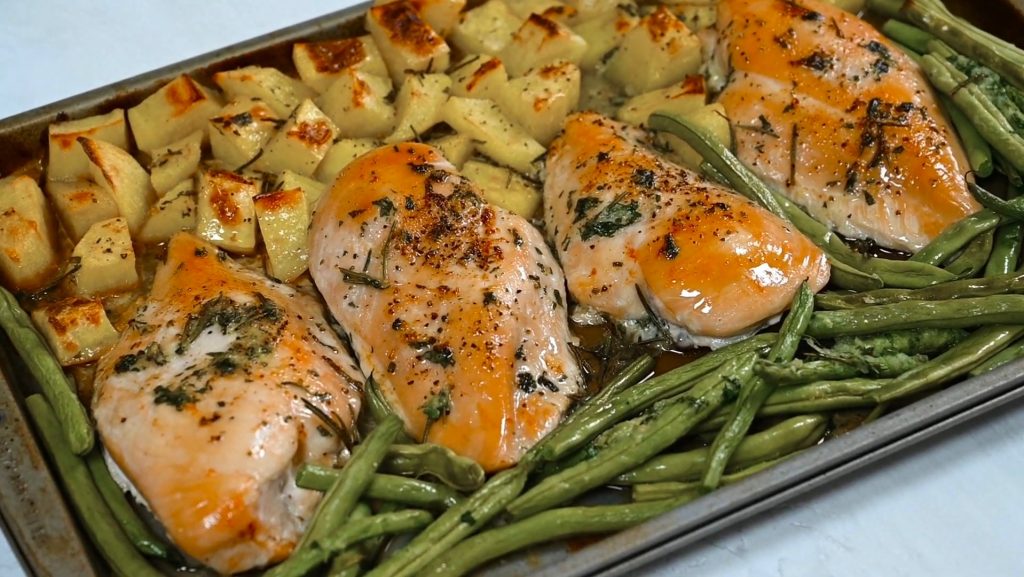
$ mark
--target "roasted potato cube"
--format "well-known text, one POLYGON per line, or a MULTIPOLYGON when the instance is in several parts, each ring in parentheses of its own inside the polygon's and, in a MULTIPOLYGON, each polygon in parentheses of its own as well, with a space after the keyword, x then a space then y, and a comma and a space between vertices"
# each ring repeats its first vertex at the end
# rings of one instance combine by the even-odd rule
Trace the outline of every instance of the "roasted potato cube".
POLYGON ((381 142, 371 138, 359 138, 357 139, 342 139, 335 142, 328 151, 315 173, 315 178, 322 183, 331 186, 341 170, 358 157, 380 146, 381 142))
POLYGON ((47 303, 34 310, 31 315, 33 322, 47 342, 60 364, 64 367, 85 363, 96 359, 114 345, 119 340, 119 335, 110 322, 100 300, 72 297, 54 302, 47 303))
POLYGON ((599 14, 577 25, 572 29, 587 42, 587 48, 580 62, 581 69, 589 70, 596 68, 612 50, 616 49, 622 42, 628 32, 638 24, 640 19, 635 12, 627 7, 615 7, 610 11, 599 14))
POLYGON ((696 75, 688 77, 681 82, 670 87, 640 94, 629 99, 618 111, 616 115, 619 120, 638 126, 646 126, 648 118, 652 113, 659 110, 684 115, 691 113, 703 107, 707 98, 704 76, 696 75))
POLYGON ((158 196, 164 194, 183 180, 193 175, 198 168, 201 159, 204 131, 196 131, 182 139, 165 147, 157 149, 152 152, 152 160, 150 164, 150 181, 158 196))
MULTIPOLYGON (((703 106, 682 115, 727 147, 731 147, 731 128, 723 106, 718 103, 703 106)), ((659 139, 666 144, 670 150, 669 157, 681 164, 695 170, 699 170, 703 157, 681 139, 671 134, 659 134, 659 139)))
MULTIPOLYGON (((302 101, 316 96, 316 91, 296 79, 290 77, 275 68, 248 66, 233 70, 218 72, 213 75, 214 82, 222 89, 229 99, 238 101, 252 98, 260 100, 272 109, 275 115, 280 118, 287 118, 302 101)), ((207 117, 212 117, 216 113, 210 113, 207 117)))
POLYGON ((125 218, 132 233, 137 232, 145 219, 149 207, 156 197, 150 181, 150 176, 139 164, 134 157, 123 149, 107 142, 80 138, 80 143, 89 160, 92 179, 107 191, 113 199, 121 216, 125 218))
POLYGON ((471 55, 464 59, 449 72, 452 82, 451 94, 455 96, 496 100, 504 89, 508 81, 508 76, 502 60, 496 56, 482 55, 471 55))
POLYGON ((490 203, 515 213, 526 218, 532 218, 539 208, 541 203, 541 192, 537 187, 512 170, 505 168, 474 160, 470 160, 465 163, 461 170, 462 174, 479 188, 484 199, 490 203))
POLYGON ((531 14, 513 36, 512 41, 502 50, 502 59, 510 76, 518 76, 526 73, 529 69, 546 65, 558 60, 566 60, 578 65, 586 51, 586 41, 566 26, 555 21, 536 14, 531 14))
POLYGON ((180 231, 195 231, 197 221, 195 179, 189 178, 182 181, 161 197, 151 208, 147 218, 137 236, 140 242, 153 244, 167 241, 176 233, 180 231))
MULTIPOLYGON (((717 0, 695 0, 682 3, 669 5, 671 11, 694 32, 707 28, 713 27, 717 21, 717 0)), ((843 0, 836 0, 839 2, 845 1, 843 0)), ((862 0, 851 0, 857 2, 862 0)))
POLYGON ((226 250, 237 253, 252 253, 256 245, 256 219, 253 198, 260 190, 258 181, 247 178, 237 173, 218 169, 212 169, 200 172, 198 183, 197 212, 196 230, 200 237, 226 250))
POLYGON ((622 87, 629 94, 638 94, 665 87, 681 80, 688 75, 698 73, 702 60, 700 39, 665 6, 661 6, 642 19, 638 25, 627 33, 619 48, 610 58, 604 73, 606 77, 622 87))
POLYGON ((66 232, 73 242, 78 242, 94 223, 119 216, 118 208, 111 195, 103 188, 91 180, 81 179, 73 181, 46 181, 46 192, 66 232))
POLYGON ((338 78, 340 71, 351 68, 357 68, 369 73, 381 76, 388 76, 388 71, 379 49, 371 36, 365 35, 360 37, 309 43, 302 42, 293 44, 292 56, 294 64, 302 81, 319 93, 323 92, 338 78))
POLYGON ((429 142, 430 145, 438 149, 447 160, 457 167, 461 169, 465 162, 471 158, 475 151, 476 145, 472 137, 464 133, 456 133, 437 138, 429 142))
POLYGON ((513 35, 523 22, 502 0, 490 0, 483 4, 463 13, 451 36, 451 41, 463 54, 479 54, 498 55, 511 41, 513 35))
POLYGON ((304 193, 309 214, 312 215, 321 197, 327 189, 327 185, 321 182, 294 172, 295 171, 285 170, 279 176, 276 183, 275 189, 282 190, 299 189, 304 193))
POLYGON ((76 245, 72 254, 72 259, 77 259, 78 267, 70 276, 75 295, 90 296, 111 294, 130 290, 137 286, 138 278, 135 255, 127 220, 123 216, 98 222, 91 227, 76 245))
POLYGON ((128 149, 128 132, 123 109, 117 108, 106 114, 51 124, 48 129, 48 149, 47 180, 73 180, 88 176, 89 172, 88 160, 76 139, 83 137, 109 142, 124 149, 128 149))
POLYGON ((446 74, 425 74, 423 75, 407 75, 396 97, 396 115, 395 130, 385 141, 390 143, 414 140, 441 121, 441 111, 448 98, 452 82, 446 74))
POLYGON ((567 115, 577 107, 579 101, 581 76, 579 68, 575 64, 565 61, 560 61, 531 70, 524 76, 510 80, 506 86, 499 102, 502 110, 536 140, 545 146, 549 144, 560 131, 567 115))
POLYGON ((310 222, 310 214, 306 197, 302 189, 292 188, 271 191, 257 195, 254 199, 256 212, 267 255, 266 268, 269 275, 274 278, 286 282, 292 281, 306 270, 308 265, 308 251, 307 232, 310 222))
POLYGON ((232 169, 236 169, 244 166, 257 156, 277 129, 284 121, 263 101, 251 98, 245 98, 231 102, 223 108, 208 122, 210 144, 213 157, 232 169))
POLYGON ((545 148, 506 116, 493 101, 485 99, 450 97, 444 108, 443 120, 450 126, 476 141, 476 149, 499 163, 506 165, 524 173, 534 173, 533 162, 545 152, 545 148))
POLYGON ((339 77, 315 102, 338 128, 338 135, 347 138, 381 138, 393 131, 395 120, 395 110, 393 105, 388 102, 387 97, 393 87, 389 78, 376 76, 356 69, 347 69, 341 73, 339 77))
POLYGON ((532 14, 537 14, 549 19, 568 25, 577 15, 577 10, 573 7, 558 0, 519 0, 510 4, 510 7, 515 14, 522 19, 526 19, 532 14))
MULTIPOLYGON (((460 13, 466 4, 466 0, 408 0, 422 19, 428 23, 434 31, 443 36, 447 36, 458 22, 460 13)), ((395 0, 375 0, 374 6, 391 3, 395 0)))
POLYGON ((425 21, 420 17, 412 3, 407 0, 400 0, 386 4, 373 7, 366 14, 366 28, 376 42, 394 82, 399 85, 407 72, 442 72, 447 69, 450 62, 450 49, 442 37, 425 21))
POLYGON ((578 21, 583 22, 603 14, 615 11, 621 6, 635 8, 635 4, 630 0, 566 0, 568 5, 576 9, 577 13, 576 17, 578 21))
POLYGON ((59 265, 52 220, 42 191, 35 180, 29 176, 21 175, 0 179, 0 271, 9 289, 29 291, 39 289, 46 285, 57 271, 59 265))
POLYGON ((263 154, 251 165, 254 170, 276 173, 288 169, 307 176, 311 176, 332 144, 338 130, 332 121, 310 100, 306 100, 299 106, 288 120, 263 148, 263 154))
POLYGON ((203 129, 208 118, 216 113, 222 104, 214 93, 184 74, 165 85, 138 105, 128 110, 128 120, 137 145, 142 150, 148 152, 179 140, 197 130, 203 129))

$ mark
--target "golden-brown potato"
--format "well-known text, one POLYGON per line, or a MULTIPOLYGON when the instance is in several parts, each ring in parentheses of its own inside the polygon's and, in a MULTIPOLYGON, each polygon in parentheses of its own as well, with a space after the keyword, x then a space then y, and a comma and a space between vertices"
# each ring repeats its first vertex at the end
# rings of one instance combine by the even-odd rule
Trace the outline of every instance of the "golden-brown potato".
POLYGON ((481 98, 498 100, 500 94, 508 83, 508 76, 503 63, 499 57, 482 54, 474 54, 466 57, 448 72, 452 79, 451 94, 458 97, 481 98))
POLYGON ((247 164, 258 155, 276 131, 286 121, 281 118, 263 101, 253 98, 246 98, 230 102, 209 120, 208 127, 210 144, 213 157, 231 169, 237 169, 247 164))
POLYGON ((57 272, 59 261, 52 221, 46 201, 36 181, 29 176, 21 175, 0 179, 0 271, 7 286, 15 290, 32 291, 45 286, 57 272))
POLYGON ((91 178, 108 192, 118 207, 119 215, 125 218, 131 231, 137 232, 145 218, 149 207, 155 199, 155 193, 152 187, 149 174, 139 164, 134 157, 124 150, 110 143, 80 137, 80 143, 89 160, 91 178))
POLYGON ((450 97, 443 110, 443 120, 450 126, 473 139, 476 143, 476 149, 499 163, 524 173, 535 173, 533 162, 545 152, 545 148, 506 116, 493 101, 485 99, 450 97))
POLYGON ((195 179, 189 178, 182 181, 166 193, 151 207, 147 218, 137 236, 138 240, 143 243, 153 244, 167 241, 176 233, 182 231, 195 231, 197 218, 195 179))
POLYGON ((501 94, 499 102, 501 109, 533 138, 545 146, 549 144, 560 131, 566 117, 579 104, 581 73, 576 65, 566 61, 557 61, 551 64, 532 69, 523 76, 510 80, 501 94))
POLYGON ((365 35, 360 37, 316 42, 300 42, 293 45, 292 56, 294 65, 301 79, 318 93, 324 92, 338 77, 341 71, 350 68, 358 68, 371 74, 385 76, 389 74, 377 45, 371 36, 365 35))
POLYGON ((254 170, 274 173, 286 170, 292 170, 307 177, 312 175, 337 136, 338 128, 310 99, 302 102, 293 114, 264 147, 261 155, 251 164, 254 170))
POLYGON ((411 74, 406 76, 396 98, 396 119, 394 132, 384 140, 389 143, 401 142, 415 139, 441 121, 442 109, 448 97, 452 82, 450 77, 444 74, 411 74))
POLYGON ((65 231, 73 242, 78 242, 91 226, 97 222, 117 217, 119 213, 118 208, 111 195, 99 185, 89 179, 80 179, 73 181, 59 181, 47 180, 46 185, 46 192, 65 231))
POLYGON ((625 5, 612 7, 609 11, 594 15, 588 19, 574 26, 573 30, 587 42, 587 48, 580 62, 581 69, 590 70, 596 68, 614 50, 621 44, 627 33, 639 23, 640 19, 636 14, 634 6, 625 5))
POLYGON ((619 48, 610 58, 604 73, 606 77, 620 86, 629 94, 638 94, 665 87, 681 80, 687 76, 698 72, 702 60, 700 39, 665 6, 661 6, 642 19, 638 25, 627 33, 619 48))
POLYGON ((164 194, 183 180, 193 175, 198 168, 202 152, 202 143, 204 139, 204 132, 200 130, 193 133, 178 141, 152 151, 152 160, 150 164, 150 181, 158 196, 164 194))
POLYGON ((565 25, 537 14, 531 14, 515 33, 512 39, 501 52, 502 59, 510 76, 518 76, 526 73, 529 69, 543 66, 559 60, 565 60, 578 65, 586 51, 586 41, 565 25))
POLYGON ((43 336, 61 365, 65 367, 84 363, 95 360, 118 341, 119 335, 111 324, 100 300, 77 297, 69 298, 47 303, 34 310, 31 315, 33 322, 43 336))
POLYGON ((327 190, 327 185, 317 180, 302 175, 289 170, 286 170, 278 175, 274 188, 278 190, 300 189, 303 193, 307 204, 307 211, 311 216, 315 210, 320 199, 327 190))
POLYGON ((203 129, 208 118, 214 114, 223 105, 215 93, 186 76, 182 75, 165 85, 138 105, 128 110, 127 115, 136 144, 142 150, 148 152, 179 140, 197 130, 203 129))
POLYGON ((632 97, 621 106, 616 115, 619 120, 638 126, 646 126, 648 117, 654 112, 660 110, 685 115, 694 112, 705 105, 707 97, 704 77, 699 75, 687 77, 681 82, 669 87, 648 92, 632 97))
POLYGON ((95 223, 76 245, 71 256, 77 260, 77 268, 70 276, 74 293, 81 296, 91 296, 104 295, 131 290, 137 286, 138 278, 135 255, 127 221, 123 216, 95 223))
POLYGON ((483 198, 487 201, 526 218, 532 218, 540 206, 542 198, 540 190, 533 184, 525 179, 520 175, 509 169, 470 159, 461 169, 462 174, 479 187, 483 198))
POLYGON ((503 0, 490 0, 485 3, 463 13, 451 36, 451 41, 463 54, 477 54, 498 55, 512 39, 512 35, 522 25, 523 19, 517 16, 503 0))
POLYGON ((546 18, 568 25, 577 17, 577 10, 573 7, 565 3, 558 0, 519 0, 510 4, 510 7, 516 15, 525 20, 532 14, 537 14, 546 18))
POLYGON ((308 265, 308 250, 307 233, 310 222, 310 213, 306 196, 301 188, 289 188, 261 193, 254 197, 254 202, 260 230, 264 243, 267 257, 266 266, 267 273, 272 277, 285 282, 290 282, 303 273, 308 265))
POLYGON ((400 0, 386 4, 373 7, 366 14, 366 28, 376 42, 395 84, 401 84, 404 75, 408 72, 442 72, 447 69, 450 62, 450 48, 442 37, 417 13, 416 9, 409 0, 400 0))
MULTIPOLYGON (((408 0, 419 15, 425 21, 441 36, 447 36, 458 22, 460 13, 466 4, 466 0, 408 0)), ((391 3, 395 0, 375 0, 374 6, 391 3)))
MULTIPOLYGON (((287 118, 302 101, 316 96, 316 91, 304 84, 300 80, 292 78, 274 68, 255 66, 249 66, 238 69, 218 72, 213 75, 214 82, 223 90, 229 100, 241 100, 254 98, 262 101, 273 110, 277 118, 287 118)), ((211 112, 206 118, 214 116, 211 112)))
POLYGON ((89 175, 88 160, 76 139, 83 137, 109 142, 124 149, 128 148, 128 131, 123 109, 117 108, 108 113, 75 120, 53 123, 48 127, 48 145, 47 180, 75 180, 89 175))
POLYGON ((345 138, 382 138, 393 131, 395 120, 395 107, 386 100, 392 88, 390 78, 377 76, 355 69, 346 69, 339 74, 339 78, 316 100, 316 104, 333 122, 338 130, 338 135, 345 138))
POLYGON ((382 145, 382 142, 371 138, 348 138, 338 140, 331 146, 315 173, 316 180, 329 186, 333 183, 339 172, 351 162, 360 156, 382 145))
POLYGON ((259 191, 259 182, 236 173, 218 169, 201 171, 198 180, 197 215, 196 231, 200 237, 226 250, 237 253, 250 253, 254 251, 257 237, 256 220, 253 198, 259 191))
POLYGON ((431 140, 428 144, 438 149, 446 159, 456 167, 461 169, 465 162, 471 158, 474 153, 476 148, 476 144, 470 135, 463 133, 456 133, 447 135, 431 140))
MULTIPOLYGON (((731 127, 723 106, 719 102, 703 106, 682 115, 687 119, 727 147, 731 147, 731 127)), ((659 140, 667 145, 669 158, 694 170, 699 170, 703 157, 695 150, 678 137, 667 133, 658 135, 659 140)))

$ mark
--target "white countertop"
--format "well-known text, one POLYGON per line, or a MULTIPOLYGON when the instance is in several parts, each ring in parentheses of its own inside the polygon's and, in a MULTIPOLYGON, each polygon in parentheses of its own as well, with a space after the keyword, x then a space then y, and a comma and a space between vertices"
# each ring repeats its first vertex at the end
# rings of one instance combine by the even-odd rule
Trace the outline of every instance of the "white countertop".
MULTIPOLYGON (((928 577, 962 575, 1010 576, 1024 574, 1024 422, 1024 403, 1019 402, 849 477, 845 481, 723 533, 649 570, 652 576, 680 575, 769 577, 884 576, 928 577)), ((207 0, 144 1, 95 0, 88 2, 60 0, 17 2, 11 0, 0 4, 0 119, 66 97, 352 5, 352 1, 293 0, 288 2, 207 0)), ((0 536, 0 577, 23 575, 6 542, 0 536)))

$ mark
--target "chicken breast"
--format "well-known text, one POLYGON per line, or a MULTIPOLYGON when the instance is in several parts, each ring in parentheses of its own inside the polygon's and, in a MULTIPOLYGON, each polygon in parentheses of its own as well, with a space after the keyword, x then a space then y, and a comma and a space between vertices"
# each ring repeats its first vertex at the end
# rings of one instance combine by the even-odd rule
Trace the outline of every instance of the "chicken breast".
POLYGON ((348 330, 363 371, 374 379, 391 407, 404 419, 409 435, 443 445, 479 462, 488 472, 508 467, 558 423, 573 396, 580 392, 582 377, 571 350, 562 272, 539 232, 521 217, 482 201, 473 184, 462 178, 437 150, 425 145, 409 143, 373 150, 345 168, 319 206, 311 231, 310 272, 337 320, 348 330))
POLYGON ((647 322, 649 317, 643 298, 659 317, 675 327, 674 335, 678 343, 718 346, 754 330, 787 308, 802 281, 807 280, 815 291, 825 286, 830 268, 823 253, 806 238, 773 215, 744 198, 656 155, 645 146, 645 132, 593 113, 571 115, 562 134, 549 149, 544 194, 545 226, 564 266, 570 292, 579 305, 601 312, 616 320, 647 322))
POLYGON ((980 209, 967 190, 963 174, 969 170, 963 151, 916 64, 866 22, 822 0, 723 0, 719 2, 717 60, 729 67, 728 82, 719 96, 734 129, 737 155, 754 171, 822 221, 849 238, 872 239, 882 246, 909 251, 920 249, 950 224, 980 209))
POLYGON ((152 293, 113 349, 98 361, 93 411, 104 446, 163 525, 173 542, 186 554, 222 573, 236 573, 282 560, 292 551, 317 505, 320 493, 296 488, 293 474, 304 462, 331 466, 349 444, 361 402, 360 373, 325 319, 322 307, 312 298, 236 264, 212 246, 184 232, 170 240, 166 261, 156 272, 152 293))

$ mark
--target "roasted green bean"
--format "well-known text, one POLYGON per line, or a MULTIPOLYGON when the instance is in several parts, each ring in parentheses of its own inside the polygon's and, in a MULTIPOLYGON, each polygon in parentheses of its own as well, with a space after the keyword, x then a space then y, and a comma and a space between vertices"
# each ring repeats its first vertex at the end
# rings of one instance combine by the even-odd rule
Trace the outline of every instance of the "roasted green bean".
POLYGON ((449 448, 430 443, 420 444, 396 444, 391 446, 381 466, 382 471, 399 475, 416 477, 429 476, 435 478, 449 487, 459 491, 468 492, 478 489, 485 482, 485 473, 482 467, 472 459, 458 455, 449 448))
MULTIPOLYGON (((396 502, 416 508, 435 510, 443 510, 455 505, 463 498, 447 486, 395 475, 378 473, 373 475, 364 494, 365 498, 396 502)), ((296 479, 296 484, 303 488, 321 491, 328 491, 344 469, 332 469, 307 464, 300 469, 296 479)))
POLYGON ((894 330, 916 328, 962 328, 998 324, 1024 324, 1024 295, 996 295, 985 297, 943 301, 920 301, 904 302, 850 310, 815 312, 807 329, 807 335, 818 338, 828 338, 843 335, 861 335, 894 330))

